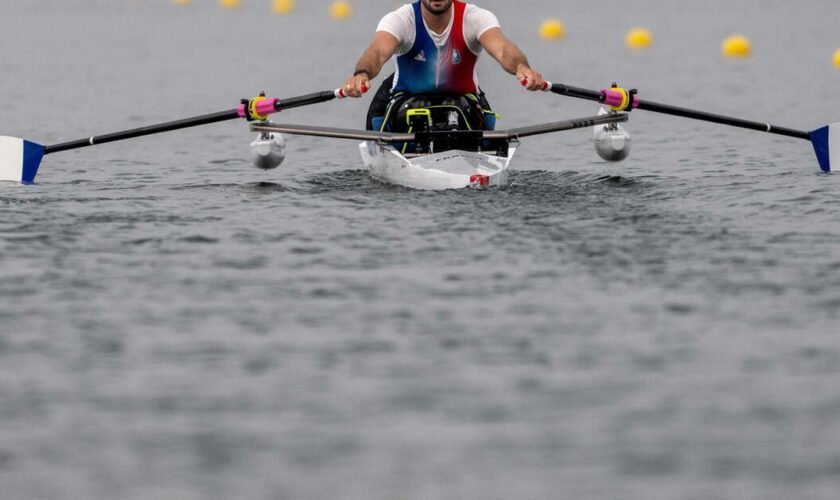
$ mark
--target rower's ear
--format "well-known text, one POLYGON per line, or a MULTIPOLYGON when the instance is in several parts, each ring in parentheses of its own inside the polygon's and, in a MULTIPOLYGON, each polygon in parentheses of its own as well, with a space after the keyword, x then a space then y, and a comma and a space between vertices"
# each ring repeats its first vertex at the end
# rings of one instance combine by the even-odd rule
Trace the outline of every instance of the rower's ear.
POLYGON ((29 184, 33 183, 44 154, 44 146, 14 137, 0 136, 0 181, 8 181, 29 184))
POLYGON ((835 163, 840 164, 840 123, 835 123, 816 130, 811 133, 811 138, 821 169, 825 172, 831 172, 832 159, 835 163))

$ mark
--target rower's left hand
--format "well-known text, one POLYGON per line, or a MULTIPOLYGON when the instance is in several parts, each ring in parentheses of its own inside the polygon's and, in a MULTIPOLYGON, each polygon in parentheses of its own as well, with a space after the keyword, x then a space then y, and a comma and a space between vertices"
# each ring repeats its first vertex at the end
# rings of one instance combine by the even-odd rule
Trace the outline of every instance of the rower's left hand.
POLYGON ((525 65, 520 65, 517 71, 517 77, 523 86, 525 86, 528 90, 533 91, 543 90, 545 83, 545 81, 541 73, 533 70, 525 65))

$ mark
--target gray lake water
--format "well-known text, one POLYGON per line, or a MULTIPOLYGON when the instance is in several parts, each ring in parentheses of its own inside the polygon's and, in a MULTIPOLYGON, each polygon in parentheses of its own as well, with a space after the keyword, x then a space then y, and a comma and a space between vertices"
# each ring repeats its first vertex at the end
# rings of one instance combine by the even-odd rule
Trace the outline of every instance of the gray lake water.
MULTIPOLYGON (((267 173, 249 166, 247 125, 229 123, 48 156, 35 186, 0 185, 0 498, 5 499, 619 499, 833 499, 840 485, 840 180, 819 172, 809 143, 639 112, 630 118, 635 152, 624 164, 604 164, 595 155, 588 130, 525 140, 508 187, 483 191, 420 192, 385 185, 368 178, 353 143, 290 137, 287 164, 267 173)), ((326 1, 301 2, 292 17, 269 15, 267 0, 226 12, 209 0, 179 7, 164 0, 1 0, 0 10, 0 133, 50 143, 226 109, 261 90, 281 97, 334 88, 343 82, 392 0, 356 2, 357 17, 342 24, 327 20, 326 1)), ((626 3, 485 0, 536 67, 551 80, 599 89, 616 80, 654 100, 809 129, 840 119, 840 73, 829 60, 840 43, 837 0, 642 1, 626 3), (721 39, 738 31, 752 38, 756 55, 748 61, 726 61, 719 54, 721 39), (624 32, 637 24, 653 30, 657 45, 642 54, 623 49, 624 32), (553 15, 565 20, 570 38, 557 44, 539 41, 535 28, 553 15)), ((505 127, 594 114, 593 104, 524 90, 485 56, 479 75, 505 127)), ((368 100, 338 101, 284 113, 278 121, 361 127, 368 100)))

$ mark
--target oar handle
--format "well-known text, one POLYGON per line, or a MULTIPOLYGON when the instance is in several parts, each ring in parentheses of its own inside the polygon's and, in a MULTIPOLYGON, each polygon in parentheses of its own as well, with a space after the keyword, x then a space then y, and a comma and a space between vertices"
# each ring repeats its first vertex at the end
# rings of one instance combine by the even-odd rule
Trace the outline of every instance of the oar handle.
MULTIPOLYGON (((342 99, 347 97, 345 89, 339 88, 332 91, 325 91, 287 99, 275 98, 256 98, 249 101, 244 100, 237 109, 237 113, 238 117, 250 120, 258 119, 263 120, 270 115, 281 111, 327 101, 337 98, 342 99)), ((367 92, 367 87, 363 89, 367 92)))
MULTIPOLYGON (((648 101, 642 101, 634 94, 628 96, 632 103, 632 109, 639 109, 664 114, 763 132, 807 140, 811 140, 811 133, 807 131, 797 130, 762 122, 753 121, 722 115, 695 110, 648 101)), ((608 89, 597 91, 575 87, 563 84, 546 82, 543 89, 545 91, 576 98, 596 101, 613 107, 622 106, 626 94, 620 90, 608 89)), ((627 106, 625 110, 630 110, 631 106, 627 106)))
POLYGON ((613 89, 606 89, 598 91, 549 82, 545 82, 542 90, 572 97, 589 100, 596 101, 608 106, 615 107, 629 104, 624 100, 628 99, 633 103, 629 108, 635 109, 639 107, 640 101, 636 95, 626 96, 622 91, 613 89))
MULTIPOLYGON (((348 97, 347 93, 345 88, 339 88, 334 91, 337 98, 344 98, 348 97)), ((363 93, 367 93, 369 89, 370 88, 364 85, 361 88, 363 93)))

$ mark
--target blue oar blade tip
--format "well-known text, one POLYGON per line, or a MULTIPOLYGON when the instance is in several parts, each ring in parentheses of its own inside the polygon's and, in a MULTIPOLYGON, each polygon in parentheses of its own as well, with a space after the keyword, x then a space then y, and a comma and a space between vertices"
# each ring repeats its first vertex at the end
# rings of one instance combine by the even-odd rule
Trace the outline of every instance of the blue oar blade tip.
POLYGON ((45 149, 42 145, 14 137, 0 136, 0 181, 8 181, 29 184, 33 183, 42 159, 45 153, 45 149))
POLYGON ((840 164, 840 123, 835 123, 816 130, 811 133, 811 141, 814 147, 821 169, 826 173, 831 172, 831 167, 832 163, 840 164))

